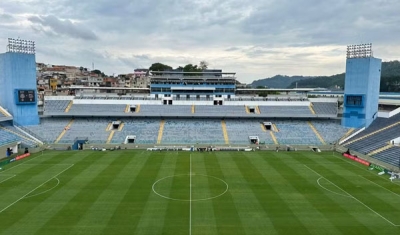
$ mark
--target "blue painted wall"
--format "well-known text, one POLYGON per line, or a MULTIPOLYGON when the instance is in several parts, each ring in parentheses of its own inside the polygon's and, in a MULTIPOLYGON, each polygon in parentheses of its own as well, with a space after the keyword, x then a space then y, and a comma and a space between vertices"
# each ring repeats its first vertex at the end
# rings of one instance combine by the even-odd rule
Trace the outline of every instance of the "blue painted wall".
MULTIPOLYGON (((17 105, 14 94, 15 89, 37 90, 36 85, 36 67, 35 54, 14 53, 8 52, 0 55, 0 104, 12 114, 16 122, 21 125, 35 125, 39 124, 39 118, 37 104, 38 103, 33 104, 17 105)), ((35 101, 37 102, 37 96, 35 101)))
POLYGON ((357 128, 364 127, 368 127, 373 121, 377 117, 380 85, 381 67, 382 59, 374 58, 354 58, 346 60, 345 90, 343 118, 342 119, 342 126, 357 128), (358 106, 351 106, 346 104, 346 97, 350 95, 359 95, 363 97, 362 105, 358 106))

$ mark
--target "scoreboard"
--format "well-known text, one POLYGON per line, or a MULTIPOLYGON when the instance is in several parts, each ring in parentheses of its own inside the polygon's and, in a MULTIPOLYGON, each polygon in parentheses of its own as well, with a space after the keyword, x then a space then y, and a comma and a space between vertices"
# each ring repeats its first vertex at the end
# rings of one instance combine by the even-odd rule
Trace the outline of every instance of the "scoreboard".
POLYGON ((36 94, 35 90, 28 90, 16 89, 15 91, 15 95, 16 103, 19 104, 36 104, 36 94))

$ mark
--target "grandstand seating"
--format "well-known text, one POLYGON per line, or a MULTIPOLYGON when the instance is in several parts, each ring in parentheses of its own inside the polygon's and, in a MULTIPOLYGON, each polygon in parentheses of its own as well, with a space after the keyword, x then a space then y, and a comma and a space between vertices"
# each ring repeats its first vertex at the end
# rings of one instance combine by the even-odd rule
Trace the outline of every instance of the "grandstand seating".
POLYGON ((13 135, 13 134, 6 131, 2 129, 0 129, 0 146, 4 145, 11 142, 19 141, 19 140, 18 136, 13 135))
POLYGON ((68 105, 70 101, 71 100, 46 100, 44 103, 44 112, 53 113, 60 113, 64 112, 68 105))
POLYGON ((245 106, 237 106, 225 105, 221 106, 209 105, 196 105, 195 113, 199 113, 218 114, 222 114, 220 113, 227 114, 232 114, 236 115, 241 114, 246 114, 246 111, 245 106))
POLYGON ((279 131, 275 133, 277 139, 279 144, 303 145, 317 145, 322 144, 318 138, 306 121, 300 121, 288 120, 286 121, 280 120, 278 121, 274 121, 274 123, 277 127, 279 131))
POLYGON ((316 114, 333 115, 337 115, 338 109, 337 103, 329 102, 314 102, 313 104, 312 102, 313 108, 316 114))
POLYGON ((344 127, 340 125, 340 121, 322 121, 314 120, 316 121, 312 121, 313 126, 315 127, 318 132, 328 145, 329 144, 335 143, 344 135, 345 135, 349 128, 344 127))
POLYGON ((75 114, 86 113, 89 115, 95 113, 101 113, 105 115, 103 116, 107 116, 107 114, 113 114, 118 112, 122 114, 123 113, 125 112, 126 105, 124 104, 73 104, 69 111, 69 114, 75 114))
POLYGON ((256 120, 242 120, 228 119, 224 121, 226 121, 226 125, 229 138, 229 142, 232 144, 249 144, 249 136, 258 136, 261 143, 270 144, 274 144, 274 143, 269 133, 265 131, 261 128, 261 122, 256 120))
POLYGON ((191 105, 141 105, 140 108, 140 114, 145 115, 159 116, 164 115, 172 115, 172 114, 177 116, 186 115, 190 115, 191 113, 191 105))
POLYGON ((31 126, 25 126, 25 128, 29 130, 35 134, 41 137, 43 141, 49 143, 53 143, 64 129, 67 125, 70 120, 69 118, 42 118, 39 125, 31 126))
POLYGON ((260 109, 261 114, 269 114, 269 116, 284 117, 290 117, 297 116, 295 117, 309 116, 313 116, 315 115, 310 112, 309 106, 259 106, 259 111, 260 109))
POLYGON ((400 162, 399 164, 400 158, 400 147, 396 146, 392 146, 394 147, 385 150, 374 155, 371 156, 376 159, 386 163, 397 167, 400 166, 400 162))
POLYGON ((59 142, 60 143, 73 143, 76 137, 84 137, 89 139, 89 143, 106 143, 109 134, 106 130, 108 123, 112 121, 105 118, 75 118, 74 121, 70 127, 65 133, 59 142))
POLYGON ((221 120, 217 119, 170 119, 165 121, 164 132, 161 143, 168 144, 193 144, 197 143, 202 144, 208 144, 212 145, 225 143, 221 125, 221 120))
POLYGON ((393 125, 400 121, 400 113, 390 118, 378 118, 365 130, 345 142, 344 145, 346 147, 364 154, 371 152, 384 146, 391 140, 395 138, 400 137, 400 125, 393 125), (392 127, 388 127, 392 125, 392 127))
POLYGON ((0 129, 2 133, 0 135, 4 136, 0 138, 4 140, 0 141, 0 146, 2 141, 3 142, 5 142, 3 144, 7 142, 17 141, 21 142, 24 146, 31 147, 35 147, 39 144, 33 140, 29 138, 23 133, 18 130, 14 127, 9 125, 2 125, 0 129))
POLYGON ((123 118, 119 120, 124 123, 124 127, 122 131, 116 131, 112 139, 111 143, 116 144, 120 144, 124 142, 127 135, 135 135, 136 139, 135 143, 140 144, 156 144, 157 140, 158 133, 160 125, 160 119, 133 119, 123 118))

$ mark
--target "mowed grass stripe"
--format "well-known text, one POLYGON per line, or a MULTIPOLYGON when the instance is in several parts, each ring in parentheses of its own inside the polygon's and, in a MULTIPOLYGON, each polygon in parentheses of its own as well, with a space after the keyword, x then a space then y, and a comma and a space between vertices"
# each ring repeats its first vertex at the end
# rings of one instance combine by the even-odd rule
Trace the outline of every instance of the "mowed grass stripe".
POLYGON ((159 156, 157 152, 151 152, 138 156, 146 159, 146 161, 138 172, 133 171, 128 177, 127 181, 131 183, 127 187, 128 189, 120 201, 115 210, 107 225, 101 234, 116 234, 120 235, 127 234, 132 234, 135 230, 143 213, 147 201, 152 191, 151 186, 154 182, 162 165, 163 156, 159 156))
POLYGON ((253 165, 246 156, 237 156, 231 158, 236 164, 241 173, 246 180, 253 193, 256 197, 264 210, 268 213, 270 219, 276 231, 281 234, 289 234, 296 230, 296 234, 309 234, 310 232, 304 224, 298 218, 287 203, 283 199, 274 186, 278 182, 272 182, 265 180, 263 176, 253 165))
MULTIPOLYGON (((212 187, 215 183, 216 179, 199 175, 208 175, 208 173, 205 164, 205 157, 207 157, 207 154, 199 154, 195 153, 197 154, 192 154, 192 173, 194 174, 192 180, 193 185, 192 192, 192 199, 202 199, 212 197, 217 195, 221 193, 225 188, 218 188, 219 185, 215 185, 218 187, 212 187)), ((215 215, 212 199, 211 200, 197 201, 192 202, 192 235, 201 234, 208 234, 206 235, 218 234, 215 215)))
MULTIPOLYGON (((352 183, 359 180, 357 176, 351 177, 352 172, 345 169, 341 167, 342 165, 333 166, 332 164, 326 164, 326 160, 322 159, 318 161, 314 158, 314 159, 304 155, 304 161, 312 167, 312 169, 342 189, 354 196, 359 200, 380 214, 386 217, 387 216, 390 221, 390 215, 385 214, 386 210, 382 211, 381 207, 386 207, 388 204, 370 194, 363 189, 358 183, 352 183), (368 203, 367 197, 371 197, 374 199, 368 203), (343 178, 340 174, 342 174, 348 176, 343 178), (333 171, 329 168, 337 168, 333 171)), ((353 207, 349 208, 349 212, 359 221, 365 226, 367 227, 372 224, 383 225, 390 226, 390 224, 360 203, 354 199, 349 198, 348 198, 342 200, 349 200, 353 202, 353 207)), ((389 206, 394 211, 399 209, 389 206)), ((357 167, 353 170, 357 171, 357 167)))
MULTIPOLYGON (((225 194, 220 197, 216 198, 211 201, 214 211, 214 215, 216 222, 217 230, 218 234, 245 234, 241 218, 238 210, 241 208, 237 208, 234 197, 232 193, 232 185, 231 181, 234 180, 225 176, 222 168, 219 162, 219 158, 224 159, 224 157, 220 156, 220 153, 204 153, 204 162, 207 175, 216 177, 221 179, 227 182, 229 186, 229 190, 225 194)), ((216 188, 210 188, 211 193, 216 194, 220 192, 220 190, 216 188)), ((223 167, 227 167, 227 163, 223 160, 223 167)))
MULTIPOLYGON (((164 222, 163 234, 189 234, 189 219, 190 201, 183 201, 171 200, 165 199, 168 200, 168 204, 164 222)), ((177 199, 189 200, 190 196, 190 179, 189 175, 190 169, 190 153, 184 152, 178 152, 179 155, 176 163, 176 167, 174 173, 175 177, 172 178, 172 182, 171 189, 169 197, 177 199)))
MULTIPOLYGON (((318 164, 317 168, 322 176, 328 175, 327 178, 336 184, 348 193, 393 223, 400 225, 400 221, 399 196, 387 192, 375 185, 359 176, 360 173, 364 173, 362 170, 357 168, 353 169, 349 169, 347 165, 343 164, 334 164, 326 158, 323 158, 318 164)), ((372 216, 378 216, 360 203, 356 203, 368 210, 372 216)), ((315 162, 312 158, 311 160, 315 162)))
MULTIPOLYGON (((104 158, 111 158, 110 162, 108 161, 104 162, 102 169, 98 168, 96 174, 94 171, 90 181, 87 181, 85 186, 75 195, 70 199, 67 205, 66 205, 50 220, 45 224, 46 229, 51 228, 52 232, 57 234, 65 231, 65 227, 69 230, 73 230, 74 226, 84 217, 87 211, 99 197, 123 168, 130 162, 132 158, 119 156, 124 152, 118 152, 121 154, 111 156, 113 155, 106 154, 104 158)), ((90 223, 85 226, 90 227, 105 226, 100 210, 99 213, 92 220, 90 223)))
MULTIPOLYGON (((342 167, 369 180, 381 186, 381 187, 374 185, 380 190, 375 190, 377 191, 381 191, 382 187, 396 194, 400 195, 400 185, 396 184, 395 184, 388 179, 390 177, 387 175, 379 176, 377 171, 376 170, 372 171, 368 169, 369 168, 365 166, 358 163, 345 158, 337 153, 334 156, 326 159, 324 159, 330 162, 334 162, 338 161, 341 163, 341 167, 342 167), (357 164, 356 166, 352 164, 357 164)), ((389 193, 388 191, 384 190, 382 192, 389 193)))
MULTIPOLYGON (((8 170, 4 173, 0 172, 0 175, 4 174, 9 175, 16 175, 15 177, 0 184, 0 198, 7 198, 7 194, 13 196, 18 195, 22 196, 42 183, 50 177, 51 173, 47 175, 45 171, 49 170, 53 167, 55 167, 54 164, 58 164, 63 162, 63 157, 68 157, 68 154, 64 153, 59 153, 57 158, 53 159, 48 157, 44 158, 33 158, 32 161, 26 162, 26 164, 20 165, 9 164, 9 168, 16 167, 8 170), (42 160, 39 164, 38 160, 42 160), (45 179, 43 182, 43 177, 45 179)), ((0 204, 0 210, 3 208, 0 204)), ((1 201, 4 202, 4 200, 1 201)))
MULTIPOLYGON (((346 224, 360 226, 360 233, 364 234, 369 231, 355 220, 342 206, 343 203, 337 203, 336 199, 340 202, 343 198, 328 192, 328 196, 321 193, 320 188, 317 184, 312 172, 304 171, 304 167, 298 164, 294 158, 298 159, 298 156, 283 156, 283 152, 278 157, 274 155, 261 158, 274 170, 268 169, 267 170, 269 174, 279 175, 279 176, 284 178, 283 184, 288 186, 289 190, 295 192, 298 197, 298 199, 292 208, 297 211, 296 214, 307 226, 310 231, 315 234, 322 234, 328 231, 332 234, 350 234, 354 229, 350 226, 342 226, 346 224)), ((262 167, 266 164, 253 164, 259 167, 262 167)), ((250 157, 251 160, 255 158, 250 157)))
MULTIPOLYGON (((168 205, 169 200, 161 197, 155 194, 156 193, 151 193, 147 201, 142 215, 134 233, 135 235, 162 234, 168 205)), ((169 152, 164 155, 162 165, 157 176, 157 180, 174 174, 177 162, 178 156, 178 152, 169 152)), ((163 193, 165 193, 165 196, 170 196, 170 192, 172 183, 172 180, 168 181, 160 181, 159 188, 164 188, 163 193)))
MULTIPOLYGON (((80 218, 80 214, 75 214, 80 211, 76 205, 81 203, 76 200, 76 196, 86 189, 91 181, 98 176, 100 172, 107 168, 114 158, 109 157, 108 152, 87 152, 88 156, 84 158, 73 166, 67 174, 63 175, 60 179, 61 184, 57 191, 54 192, 45 202, 40 209, 42 210, 46 210, 46 206, 51 205, 53 207, 51 211, 47 211, 37 224, 38 228, 31 231, 41 235, 46 234, 67 234, 67 231, 71 230, 71 224, 75 222, 76 217, 80 218)), ((79 198, 84 203, 86 199, 85 197, 79 198)))
POLYGON ((105 177, 110 177, 110 182, 106 185, 100 185, 103 190, 99 194, 98 198, 90 205, 90 207, 85 214, 81 216, 78 223, 70 230, 70 234, 100 234, 104 229, 115 210, 117 205, 119 204, 127 190, 130 183, 130 177, 132 172, 138 172, 144 164, 146 162, 144 157, 137 157, 143 153, 141 152, 136 152, 133 154, 126 151, 119 151, 117 156, 111 156, 121 160, 121 161, 117 163, 122 165, 120 170, 115 166, 113 170, 117 170, 116 174, 106 174, 105 177))
MULTIPOLYGON (((49 211, 54 211, 57 207, 55 203, 57 203, 64 198, 64 194, 62 193, 61 199, 57 200, 50 199, 53 195, 62 190, 63 185, 67 183, 74 178, 73 171, 77 172, 77 169, 79 169, 79 161, 77 164, 70 168, 64 173, 58 176, 60 180, 60 185, 52 190, 38 196, 24 199, 17 203, 11 208, 9 212, 6 211, 0 214, 0 219, 2 222, 2 226, 0 226, 0 234, 12 234, 16 231, 28 231, 28 230, 32 233, 41 227, 43 223, 49 219, 49 211)), ((57 160, 61 160, 65 157, 64 161, 71 157, 64 156, 57 160)), ((85 157, 80 160, 84 161, 85 157)), ((62 166, 66 168, 69 166, 62 166)), ((56 156, 61 156, 57 154, 56 156)))

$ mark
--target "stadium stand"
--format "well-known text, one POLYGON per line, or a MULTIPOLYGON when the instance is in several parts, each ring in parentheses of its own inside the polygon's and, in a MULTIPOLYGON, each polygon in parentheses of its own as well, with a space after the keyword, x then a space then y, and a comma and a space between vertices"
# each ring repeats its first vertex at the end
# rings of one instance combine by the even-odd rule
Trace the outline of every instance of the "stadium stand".
POLYGON ((225 105, 221 106, 205 105, 199 105, 195 106, 195 112, 198 113, 206 113, 211 115, 216 114, 220 114, 220 113, 237 115, 240 114, 246 114, 246 111, 245 106, 237 106, 225 105))
POLYGON ((329 144, 335 143, 344 135, 345 135, 349 128, 346 128, 340 125, 340 121, 321 121, 316 120, 312 121, 313 125, 328 145, 329 144))
POLYGON ((160 125, 160 119, 140 119, 142 118, 135 119, 131 119, 123 118, 119 120, 124 123, 124 127, 122 131, 116 131, 112 139, 111 143, 116 144, 120 144, 125 142, 126 136, 131 135, 137 136, 136 137, 135 143, 140 144, 156 144, 160 125))
POLYGON ((398 167, 400 166, 400 147, 396 146, 394 146, 390 148, 378 153, 374 155, 371 156, 376 159, 391 165, 398 167))
POLYGON ((329 102, 315 102, 313 103, 312 104, 313 108, 316 114, 333 115, 337 115, 338 110, 337 103, 329 102))
POLYGON ((38 146, 38 143, 26 136, 14 127, 10 125, 6 124, 7 125, 2 124, 0 127, 0 130, 2 130, 3 134, 2 134, 6 140, 13 141, 18 140, 16 141, 20 141, 25 147, 34 147, 38 146))
POLYGON ((114 114, 118 112, 122 114, 123 113, 125 112, 126 105, 124 104, 73 104, 69 111, 71 115, 75 114, 88 113, 89 115, 92 113, 101 113, 105 115, 103 116, 107 116, 107 114, 114 114))
POLYGON ((140 108, 140 114, 145 115, 159 116, 164 115, 174 115, 178 116, 187 115, 191 114, 191 105, 141 105, 140 108))
POLYGON ((76 137, 83 137, 88 138, 90 143, 106 143, 109 134, 106 130, 107 126, 110 121, 105 118, 75 118, 73 122, 65 133, 60 140, 59 143, 73 143, 76 137))
POLYGON ((346 141, 343 145, 346 147, 364 154, 366 154, 382 147, 391 140, 395 138, 400 137, 400 113, 390 118, 377 118, 368 128, 357 135, 353 137, 346 141))
POLYGON ((310 112, 309 106, 259 106, 259 111, 260 109, 261 114, 269 114, 270 116, 283 117, 292 117, 295 115, 296 117, 309 116, 316 116, 310 112))
POLYGON ((321 143, 316 135, 310 127, 307 122, 303 121, 288 120, 286 121, 279 120, 274 122, 277 127, 279 131, 275 133, 277 139, 279 144, 303 145, 320 145, 321 143))
POLYGON ((223 144, 225 143, 221 125, 221 120, 217 119, 171 119, 165 121, 164 133, 162 137, 162 143, 167 144, 177 144, 181 143, 188 144, 193 144, 197 143, 202 144, 208 144, 212 145, 217 144, 223 144))
POLYGON ((43 140, 44 141, 48 143, 54 143, 57 138, 67 125, 71 119, 67 118, 42 118, 40 121, 40 125, 32 126, 25 126, 25 129, 26 128, 35 134, 41 136, 43 140))
POLYGON ((46 100, 44 103, 44 112, 49 113, 61 113, 65 112, 66 109, 70 101, 71 100, 46 100))
POLYGON ((268 132, 263 130, 261 126, 261 122, 256 120, 233 120, 228 119, 224 121, 226 121, 226 125, 229 138, 229 142, 232 144, 242 144, 249 143, 249 136, 258 136, 261 143, 270 144, 274 144, 274 142, 271 137, 271 136, 268 132))
POLYGON ((11 133, 4 130, 0 128, 0 146, 4 145, 11 142, 19 141, 19 138, 11 133))

